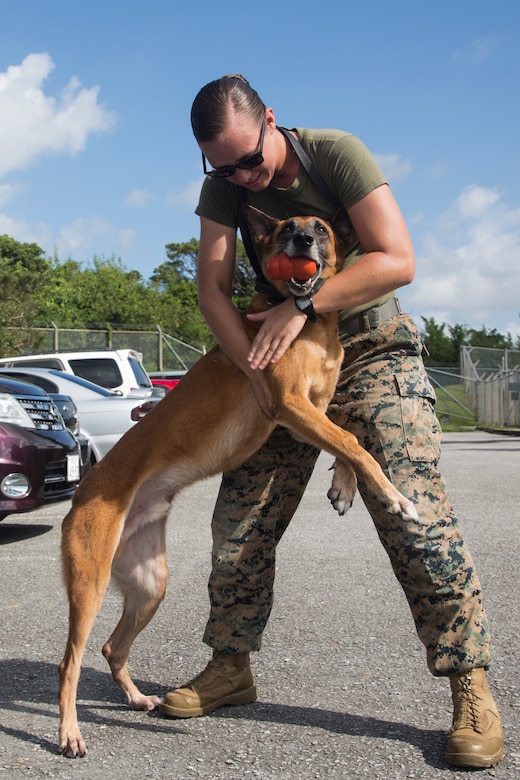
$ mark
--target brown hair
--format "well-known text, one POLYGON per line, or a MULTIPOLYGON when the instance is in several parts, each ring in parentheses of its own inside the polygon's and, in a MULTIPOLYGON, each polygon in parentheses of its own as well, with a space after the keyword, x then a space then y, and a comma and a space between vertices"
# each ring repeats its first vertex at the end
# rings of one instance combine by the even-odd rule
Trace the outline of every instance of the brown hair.
POLYGON ((213 141, 224 132, 230 108, 240 113, 249 114, 252 118, 256 118, 260 121, 264 116, 266 107, 257 93, 243 76, 237 75, 226 75, 205 85, 196 96, 191 108, 191 122, 194 135, 198 143, 213 141))

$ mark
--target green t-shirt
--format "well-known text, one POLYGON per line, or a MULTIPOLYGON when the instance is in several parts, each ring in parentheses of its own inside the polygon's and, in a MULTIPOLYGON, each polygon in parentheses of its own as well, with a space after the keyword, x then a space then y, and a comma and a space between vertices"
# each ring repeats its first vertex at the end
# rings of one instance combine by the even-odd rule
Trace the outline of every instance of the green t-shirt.
MULTIPOLYGON (((375 160, 364 144, 355 136, 339 130, 315 130, 295 128, 301 145, 318 169, 321 176, 346 210, 379 186, 387 182, 375 160)), ((245 201, 275 218, 286 219, 292 216, 318 216, 325 219, 331 219, 337 209, 336 205, 331 205, 315 186, 301 164, 296 178, 289 188, 283 189, 270 185, 261 192, 245 191, 245 201)), ((228 227, 237 227, 237 199, 236 186, 228 180, 207 177, 204 182, 196 211, 198 215, 228 227)), ((353 241, 346 251, 345 266, 350 265, 365 253, 354 233, 353 241)), ((340 319, 383 302, 389 298, 390 294, 375 301, 371 301, 360 307, 340 313, 340 319)))

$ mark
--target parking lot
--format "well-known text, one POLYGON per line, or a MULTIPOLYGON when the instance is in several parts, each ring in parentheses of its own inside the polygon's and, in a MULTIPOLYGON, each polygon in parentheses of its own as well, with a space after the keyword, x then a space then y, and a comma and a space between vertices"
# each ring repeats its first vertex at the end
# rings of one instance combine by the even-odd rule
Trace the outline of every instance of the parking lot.
MULTIPOLYGON (((326 501, 331 457, 322 455, 301 506, 279 548, 275 604, 260 653, 253 656, 253 669, 259 689, 259 702, 245 707, 222 709, 205 718, 177 721, 128 710, 99 650, 119 619, 118 593, 110 589, 87 646, 79 692, 79 722, 90 749, 85 759, 67 760, 58 754, 57 666, 63 654, 67 632, 67 608, 60 575, 60 527, 68 502, 24 515, 11 515, 0 524, 0 778, 56 778, 186 780, 191 777, 218 780, 325 778, 348 780, 463 779, 471 773, 448 767, 443 760, 444 743, 452 715, 448 682, 429 675, 406 603, 359 497, 347 517, 339 518, 326 501)), ((520 664, 518 658, 520 613, 519 550, 520 438, 479 432, 446 434, 442 462, 454 504, 479 571, 494 638, 496 659, 489 676, 506 729, 506 759, 497 767, 475 775, 507 780, 520 778, 520 664)), ((167 596, 154 620, 137 640, 130 659, 131 671, 142 690, 161 695, 199 671, 210 656, 201 640, 208 609, 206 586, 210 562, 210 517, 219 480, 214 479, 191 487, 175 501, 168 530, 170 582, 167 596)))

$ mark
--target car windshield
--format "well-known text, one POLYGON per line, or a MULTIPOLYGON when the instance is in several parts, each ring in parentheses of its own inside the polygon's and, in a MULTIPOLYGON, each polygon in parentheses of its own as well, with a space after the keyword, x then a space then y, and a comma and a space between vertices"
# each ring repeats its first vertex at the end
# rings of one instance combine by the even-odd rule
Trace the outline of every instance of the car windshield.
POLYGON ((83 378, 72 374, 66 374, 62 371, 58 371, 54 369, 49 369, 49 374, 53 374, 61 379, 65 379, 70 382, 95 392, 104 397, 115 397, 115 394, 109 390, 83 378))
POLYGON ((68 374, 61 370, 49 369, 44 370, 46 375, 39 373, 17 369, 7 369, 0 367, 0 375, 19 381, 27 382, 40 387, 48 393, 59 393, 59 387, 57 383, 52 382, 49 376, 54 375, 61 382, 75 384, 87 389, 103 397, 120 397, 116 394, 98 385, 71 374, 68 374))
POLYGON ((150 382, 139 361, 132 357, 129 357, 128 359, 139 387, 148 388, 150 387, 150 382))
POLYGON ((48 393, 58 393, 58 388, 56 384, 45 377, 37 376, 33 374, 20 371, 16 371, 15 373, 11 373, 8 369, 0 369, 1 375, 17 381, 30 383, 41 388, 48 393))

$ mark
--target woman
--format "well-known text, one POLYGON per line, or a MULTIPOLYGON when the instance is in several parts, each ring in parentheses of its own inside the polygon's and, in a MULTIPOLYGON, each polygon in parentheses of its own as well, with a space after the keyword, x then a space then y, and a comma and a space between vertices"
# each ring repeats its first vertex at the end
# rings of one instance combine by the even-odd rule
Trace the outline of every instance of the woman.
MULTIPOLYGON (((434 393, 422 364, 422 340, 411 318, 401 312, 393 291, 413 281, 415 257, 405 223, 383 174, 364 145, 354 136, 337 130, 278 129, 274 115, 242 76, 226 76, 203 87, 192 106, 192 127, 203 156, 205 180, 197 210, 201 220, 198 285, 201 310, 222 349, 251 380, 260 407, 266 408, 258 373, 280 359, 312 313, 339 311, 339 334, 345 349, 345 360, 328 416, 355 434, 400 491, 415 502, 420 519, 419 523, 388 515, 359 484, 359 489, 407 598, 433 675, 450 677, 454 715, 445 760, 458 766, 481 767, 496 765, 503 755, 503 735, 498 711, 487 686, 485 671, 493 657, 477 574, 454 515, 438 467, 441 431, 433 410, 434 393), (231 298, 237 230, 243 200, 280 219, 298 215, 316 215, 330 220, 340 204, 347 211, 355 234, 346 254, 344 270, 319 288, 305 313, 291 299, 251 317, 262 323, 252 345, 248 341, 231 298), (303 161, 310 161, 319 173, 308 174, 303 161)), ((272 604, 276 546, 299 504, 319 452, 309 445, 296 441, 280 427, 257 454, 233 473, 224 474, 213 520, 213 564, 209 585, 211 611, 204 638, 214 655, 202 674, 166 696, 160 711, 173 718, 207 714, 223 704, 244 704, 256 700, 256 688, 249 665, 249 652, 259 649, 272 604)))

